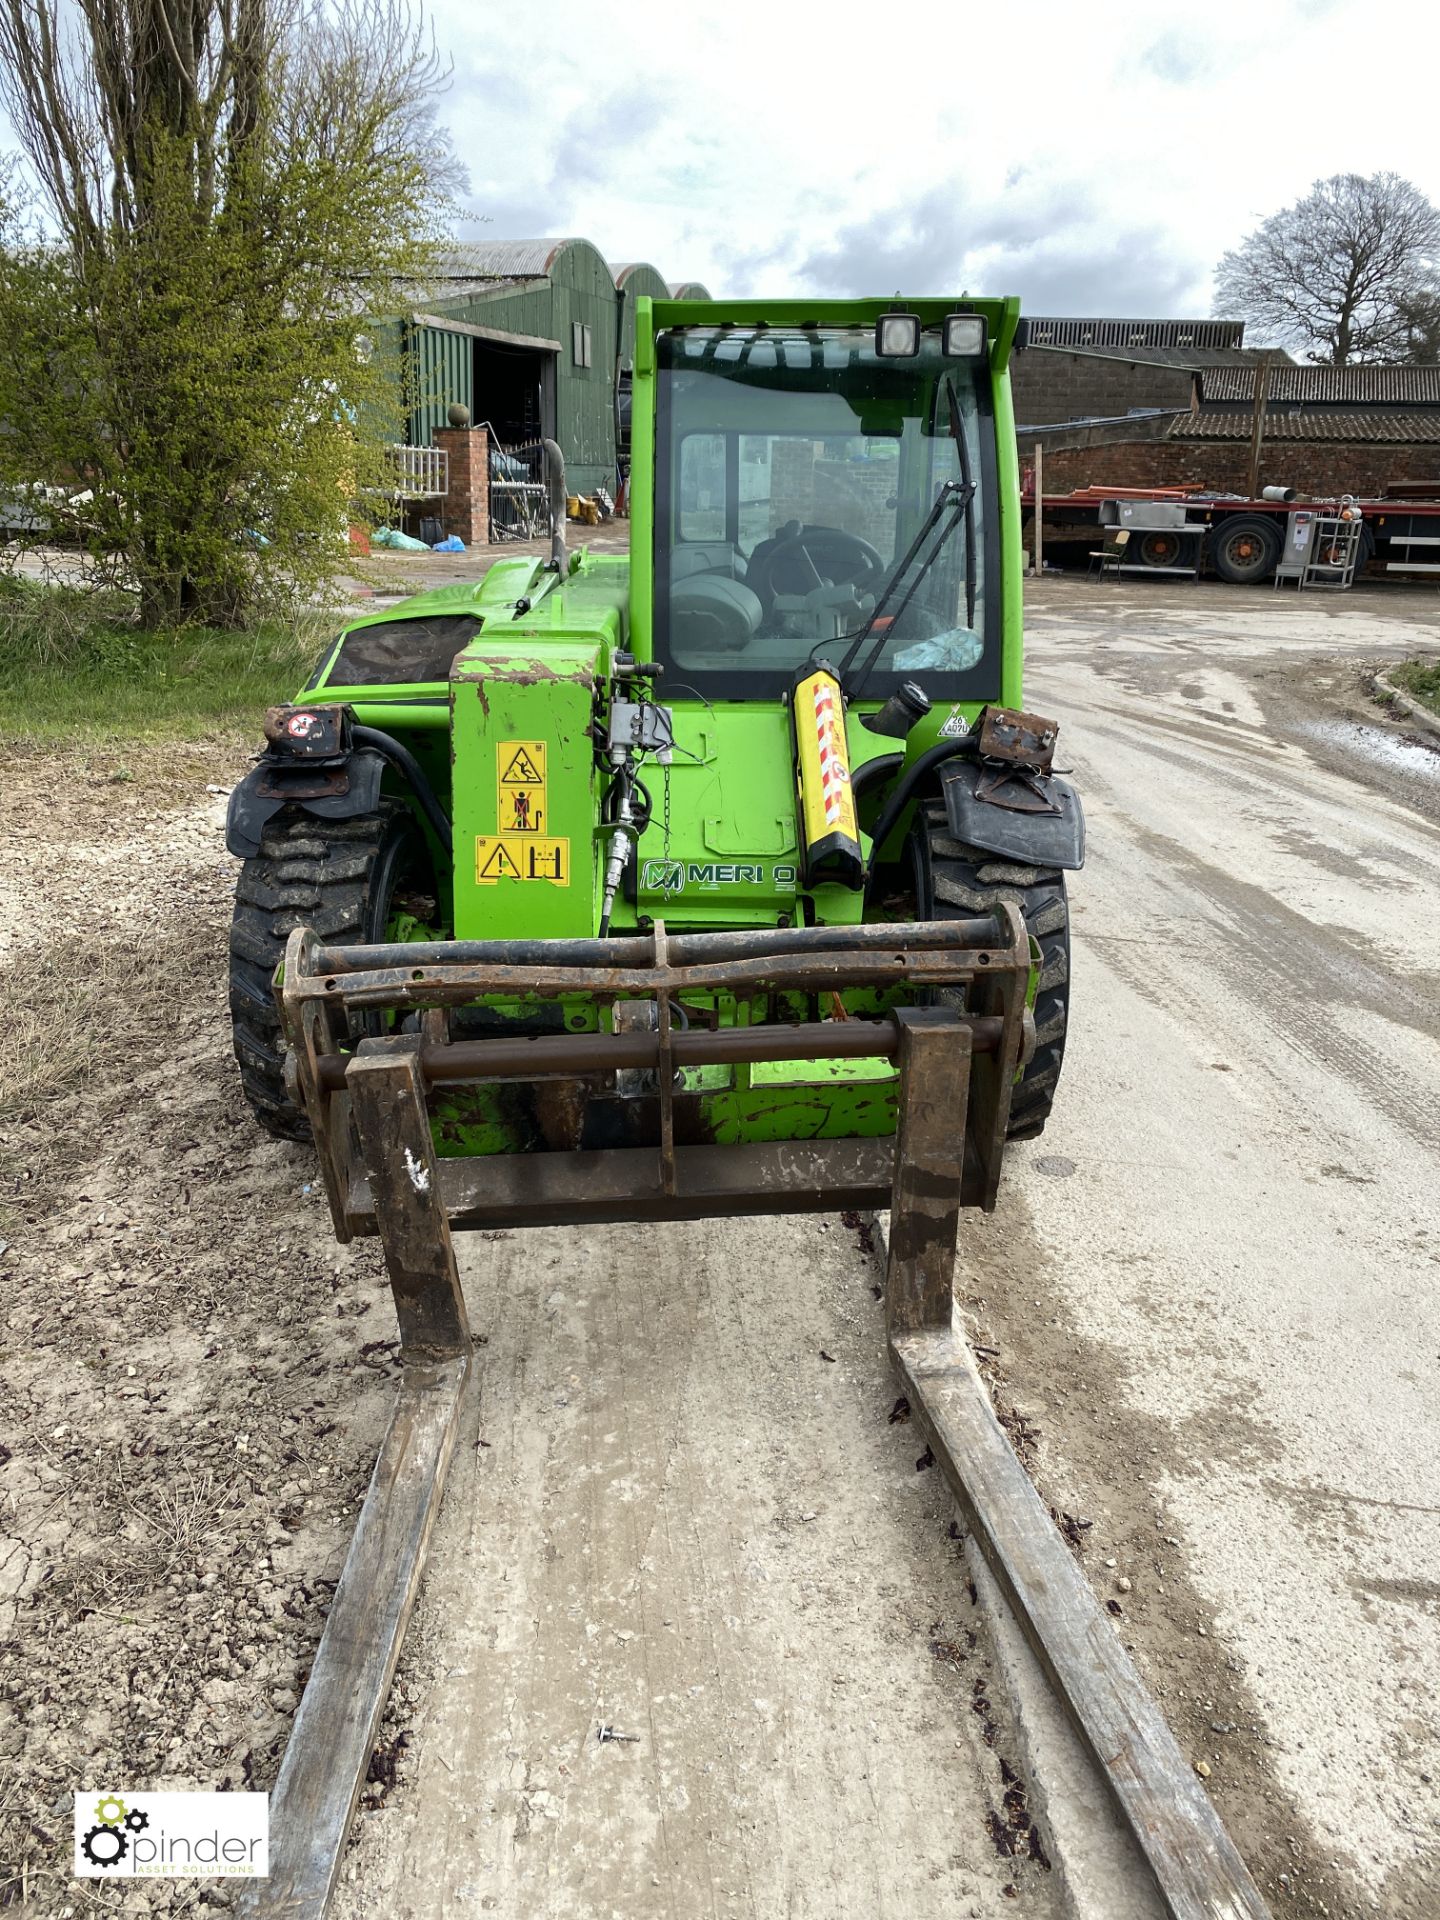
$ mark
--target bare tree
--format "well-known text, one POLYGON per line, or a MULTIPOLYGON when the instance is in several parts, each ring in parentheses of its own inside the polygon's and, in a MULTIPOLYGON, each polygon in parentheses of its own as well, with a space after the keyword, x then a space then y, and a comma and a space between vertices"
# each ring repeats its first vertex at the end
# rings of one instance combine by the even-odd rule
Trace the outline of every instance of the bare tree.
POLYGON ((1342 365, 1354 360, 1403 360, 1413 356, 1417 334, 1415 319, 1440 289, 1440 213, 1412 184, 1392 173, 1380 172, 1368 177, 1347 172, 1317 182, 1303 199, 1271 216, 1220 262, 1216 278, 1216 310, 1244 318, 1280 344, 1296 346, 1313 360, 1342 365))

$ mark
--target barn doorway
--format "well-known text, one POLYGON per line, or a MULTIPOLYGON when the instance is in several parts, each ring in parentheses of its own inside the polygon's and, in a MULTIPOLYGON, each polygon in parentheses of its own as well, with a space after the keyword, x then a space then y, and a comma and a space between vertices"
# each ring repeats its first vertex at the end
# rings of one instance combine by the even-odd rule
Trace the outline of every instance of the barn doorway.
POLYGON ((478 338, 474 342, 473 392, 475 424, 488 421, 498 443, 506 449, 528 445, 555 433, 555 356, 553 351, 478 338))

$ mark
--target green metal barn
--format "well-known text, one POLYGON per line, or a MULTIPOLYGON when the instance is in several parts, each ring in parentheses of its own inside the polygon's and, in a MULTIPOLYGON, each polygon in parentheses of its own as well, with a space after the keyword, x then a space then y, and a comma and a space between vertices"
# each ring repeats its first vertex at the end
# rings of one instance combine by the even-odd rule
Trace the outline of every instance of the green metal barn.
MULTIPOLYGON (((624 439, 634 334, 634 299, 642 294, 665 298, 668 286, 656 269, 642 262, 611 268, 592 244, 580 238, 498 242, 466 248, 451 259, 449 272, 401 322, 403 343, 419 400, 409 422, 409 444, 426 447, 453 403, 465 405, 476 425, 488 423, 501 447, 525 446, 546 435, 556 438, 565 453, 571 491, 590 492, 599 484, 614 489, 617 463, 617 410, 624 439)), ((687 297, 708 298, 703 288, 688 283, 687 297)))
MULTIPOLYGON (((635 331, 635 300, 642 296, 663 300, 670 297, 670 289, 656 268, 648 263, 621 263, 612 266, 619 304, 619 356, 616 378, 616 419, 617 453, 620 464, 628 470, 629 460, 631 398, 635 331)), ((698 297, 710 297, 702 292, 698 297)))

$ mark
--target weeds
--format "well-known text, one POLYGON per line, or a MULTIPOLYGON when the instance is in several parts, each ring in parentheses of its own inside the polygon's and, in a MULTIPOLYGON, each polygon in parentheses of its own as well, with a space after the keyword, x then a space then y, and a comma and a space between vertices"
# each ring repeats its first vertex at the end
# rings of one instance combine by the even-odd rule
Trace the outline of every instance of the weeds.
POLYGON ((1410 696, 1436 713, 1440 713, 1440 659, 1414 659, 1389 669, 1388 678, 1410 696))
POLYGON ((294 627, 267 626, 244 632, 185 627, 171 632, 145 630, 134 623, 133 598, 117 590, 41 584, 13 577, 0 578, 0 741, 50 742, 189 739, 256 725, 264 706, 292 696, 319 655, 330 628, 317 617, 294 627))
POLYGON ((193 1572, 202 1558, 219 1516, 237 1508, 239 1501, 234 1478, 218 1485, 212 1472, 188 1470, 183 1480, 157 1480, 146 1487, 143 1501, 125 1495, 125 1508, 145 1528, 149 1551, 143 1562, 144 1575, 150 1586, 160 1584, 178 1571, 193 1572))

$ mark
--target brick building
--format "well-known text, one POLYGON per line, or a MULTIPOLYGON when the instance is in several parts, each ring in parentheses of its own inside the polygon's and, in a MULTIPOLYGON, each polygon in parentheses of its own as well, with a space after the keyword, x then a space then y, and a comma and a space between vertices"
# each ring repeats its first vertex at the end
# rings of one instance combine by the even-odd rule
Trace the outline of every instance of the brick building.
MULTIPOLYGON (((1440 482, 1440 366, 1307 366, 1287 361, 1269 367, 1258 484, 1291 486, 1301 493, 1324 497, 1347 492, 1372 497, 1401 492, 1410 484, 1440 482)), ((1023 467, 1033 466, 1033 446, 1043 443, 1045 492, 1050 495, 1088 486, 1197 488, 1209 492, 1242 494, 1248 490, 1256 372, 1255 359, 1194 368, 1187 401, 1172 410, 1023 427, 1018 434, 1023 467)))
POLYGON ((1252 365, 1256 354, 1243 346, 1244 322, 1231 321, 1023 318, 1010 368, 1017 424, 1022 429, 1048 428, 1063 424, 1190 408, 1196 374, 1202 368, 1233 366, 1243 372, 1252 365))
MULTIPOLYGON (((1248 490, 1252 417, 1249 413, 1218 412, 1211 414, 1185 414, 1020 437, 1022 468, 1033 465, 1033 444, 1038 438, 1044 444, 1044 485, 1047 496, 1086 487, 1186 487, 1223 494, 1243 494, 1248 490)), ((1261 451, 1259 485, 1287 485, 1303 495, 1333 497, 1345 492, 1372 498, 1403 492, 1409 483, 1440 483, 1440 411, 1434 413, 1352 412, 1335 416, 1283 415, 1268 421, 1261 451)))

